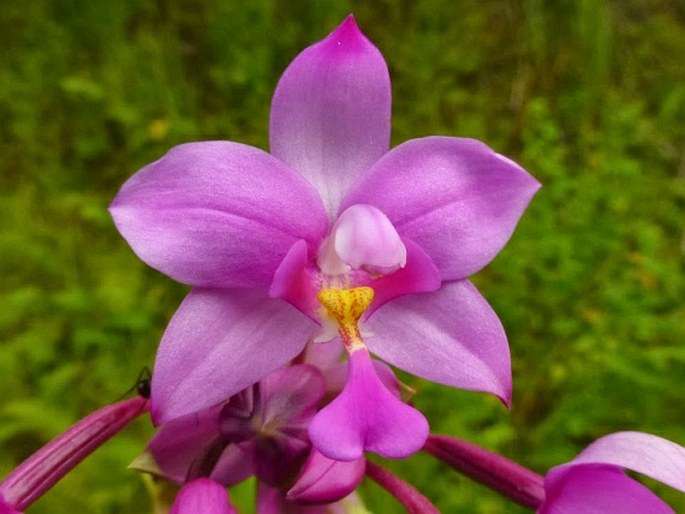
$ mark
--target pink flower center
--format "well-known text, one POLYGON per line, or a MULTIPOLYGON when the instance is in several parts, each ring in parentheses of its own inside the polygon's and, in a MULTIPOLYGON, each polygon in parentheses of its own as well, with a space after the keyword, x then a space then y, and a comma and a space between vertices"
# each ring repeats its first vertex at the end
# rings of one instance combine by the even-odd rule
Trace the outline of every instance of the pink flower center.
POLYGON ((375 207, 363 204, 357 204, 348 208, 339 216, 327 238, 323 241, 318 253, 317 265, 324 275, 340 282, 348 284, 354 270, 362 270, 373 276, 390 274, 405 266, 407 257, 407 251, 395 228, 387 217, 375 207))

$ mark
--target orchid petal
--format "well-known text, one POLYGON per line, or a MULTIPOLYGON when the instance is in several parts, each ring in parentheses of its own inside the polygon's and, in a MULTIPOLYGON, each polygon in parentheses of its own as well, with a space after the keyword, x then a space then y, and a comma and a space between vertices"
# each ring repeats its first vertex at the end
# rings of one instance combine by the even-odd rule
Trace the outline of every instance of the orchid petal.
POLYGON ((349 373, 348 380, 342 393, 314 417, 309 428, 309 435, 313 445, 325 456, 334 460, 349 461, 360 458, 365 450, 376 452, 384 457, 402 458, 417 452, 423 445, 428 435, 428 423, 420 412, 396 398, 383 384, 377 376, 368 352, 363 348, 351 353, 349 360, 349 373))
POLYGON ((257 514, 342 514, 353 511, 341 510, 337 509, 337 504, 331 505, 312 506, 306 505, 298 505, 287 501, 284 494, 280 489, 272 487, 259 480, 257 489, 256 510, 257 514))
POLYGON ((405 266, 390 274, 369 279, 363 283, 373 288, 375 293, 373 303, 365 315, 366 319, 377 310, 391 300, 409 294, 435 291, 441 287, 441 283, 439 271, 425 251, 412 241, 405 239, 404 243, 407 253, 407 261, 405 266))
POLYGON ((162 426, 151 440, 147 447, 147 452, 151 453, 162 477, 177 483, 184 483, 193 463, 202 450, 219 436, 218 427, 218 418, 220 407, 213 408, 191 414, 174 420, 162 426))
POLYGON ((198 478, 186 484, 181 490, 177 496, 171 509, 169 514, 237 514, 237 512, 229 503, 228 493, 222 486, 210 479, 204 478, 198 478))
POLYGON ((341 205, 341 210, 358 203, 374 205, 388 217, 402 238, 409 238, 425 250, 440 271, 443 280, 454 280, 466 278, 488 264, 508 241, 518 221, 540 184, 519 166, 476 140, 445 137, 429 137, 405 142, 386 154, 353 185, 341 205))
POLYGON ((574 466, 566 470, 552 481, 545 480, 546 500, 537 512, 541 514, 605 514, 609 513, 632 514, 675 514, 673 510, 646 487, 624 474, 621 470, 613 466, 592 464, 574 466))
POLYGON ((318 404, 324 396, 325 390, 325 385, 323 377, 319 370, 309 365, 297 365, 279 369, 269 375, 259 383, 261 394, 261 418, 265 426, 281 429, 286 429, 290 432, 300 429, 305 431, 311 418, 316 413, 318 404))
POLYGON ((389 74, 381 53, 359 30, 353 17, 349 16, 338 28, 322 41, 304 50, 288 67, 281 78, 274 94, 271 110, 270 129, 270 152, 297 170, 318 189, 331 219, 336 214, 343 195, 359 174, 370 166, 388 150, 390 137, 391 94, 389 74))
POLYGON ((257 400, 254 416, 234 423, 230 416, 224 417, 222 412, 222 433, 231 438, 231 431, 236 430, 240 436, 252 428, 251 448, 258 478, 272 486, 282 486, 293 481, 311 448, 307 436, 307 428, 325 392, 324 380, 317 368, 307 365, 296 365, 279 369, 269 375, 255 386, 257 400), (248 425, 244 429, 241 424, 248 425))
POLYGON ((497 396, 508 405, 511 397, 511 372, 509 348, 504 330, 496 314, 474 286, 468 281, 447 282, 438 291, 399 298, 385 305, 370 317, 366 324, 372 334, 366 338, 367 345, 371 351, 390 364, 431 381, 465 389, 489 392, 497 396))
POLYGON ((263 482, 273 487, 283 488, 292 483, 306 459, 311 446, 306 438, 293 437, 280 433, 272 437, 259 437, 239 445, 247 455, 251 455, 254 463, 255 475, 263 482))
POLYGON ((302 472, 293 486, 287 493, 287 499, 300 503, 331 503, 339 500, 353 492, 363 477, 366 465, 366 461, 364 457, 351 461, 346 462, 329 459, 313 448, 306 463, 303 468, 302 472))
POLYGON ((142 169, 126 182, 110 207, 116 226, 140 258, 151 266, 185 284, 203 287, 241 287, 268 286, 276 269, 290 247, 301 238, 317 246, 327 228, 327 219, 317 192, 296 173, 277 159, 258 149, 236 143, 216 141, 185 144, 174 148, 159 160, 142 169))
POLYGON ((248 455, 235 444, 229 444, 225 449, 210 476, 214 480, 226 486, 231 486, 240 483, 255 473, 255 465, 248 455))
POLYGON ((269 294, 272 298, 279 298, 291 304, 318 324, 320 305, 316 298, 317 291, 315 278, 309 269, 308 262, 307 246, 305 240, 298 240, 290 249, 276 270, 270 287, 269 294))
POLYGON ((180 484, 186 481, 191 471, 197 464, 197 460, 208 454, 208 451, 222 451, 210 475, 213 480, 225 486, 234 485, 244 480, 254 473, 252 463, 236 445, 221 439, 218 426, 218 418, 222 405, 173 420, 160 428, 148 445, 146 452, 134 460, 129 468, 149 473, 180 484))
POLYGON ((310 419, 316 413, 318 405, 325 393, 325 383, 321 372, 313 366, 301 364, 279 368, 254 386, 233 397, 223 406, 219 418, 219 429, 224 436, 235 442, 241 442, 262 435, 266 437, 273 436, 279 431, 295 436, 304 435, 310 419))
POLYGON ((193 289, 185 299, 168 325, 158 350, 152 382, 152 418, 158 424, 216 404, 261 379, 296 356, 304 347, 316 325, 285 302, 268 298, 265 291, 237 289, 229 290, 193 289))
POLYGON ((560 467, 582 464, 610 464, 631 470, 645 475, 681 491, 685 493, 685 448, 675 443, 652 434, 630 431, 610 434, 599 439, 590 445, 569 463, 560 467))

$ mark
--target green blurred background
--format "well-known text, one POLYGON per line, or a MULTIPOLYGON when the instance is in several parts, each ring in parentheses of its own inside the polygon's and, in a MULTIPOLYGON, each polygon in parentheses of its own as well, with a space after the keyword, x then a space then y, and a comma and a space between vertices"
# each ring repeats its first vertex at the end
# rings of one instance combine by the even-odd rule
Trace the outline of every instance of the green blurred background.
MULTIPOLYGON (((105 209, 126 177, 176 144, 191 140, 230 139, 266 148, 270 97, 281 72, 297 53, 332 30, 350 11, 386 57, 393 82, 393 144, 430 133, 476 137, 521 163, 544 184, 505 251, 474 280, 499 314, 509 334, 513 358, 515 393, 511 412, 486 395, 453 390, 407 378, 419 391, 417 401, 436 431, 456 435, 503 453, 541 472, 569 459, 597 436, 623 429, 647 430, 685 445, 685 255, 685 4, 680 0, 521 0, 347 1, 3 0, 0 18, 0 473, 4 474, 48 439, 85 414, 122 396, 134 383, 141 367, 152 364, 157 341, 186 289, 140 263, 116 231, 105 209)), ((149 500, 140 477, 124 468, 141 449, 152 429, 142 419, 97 452, 32 508, 28 513, 150 512, 149 500)), ((390 466, 431 497, 444 513, 508 513, 525 512, 421 454, 390 466)), ((381 506, 388 497, 375 485, 365 485, 365 498, 376 513, 403 511, 381 506)), ((679 512, 685 512, 685 496, 651 483, 679 512)), ((236 494, 238 502, 249 502, 249 486, 236 494)))

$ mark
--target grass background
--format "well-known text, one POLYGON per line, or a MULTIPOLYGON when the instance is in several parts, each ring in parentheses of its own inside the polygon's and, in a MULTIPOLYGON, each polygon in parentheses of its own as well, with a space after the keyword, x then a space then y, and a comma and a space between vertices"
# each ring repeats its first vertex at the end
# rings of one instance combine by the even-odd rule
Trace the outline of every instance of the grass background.
MULTIPOLYGON (((442 0, 254 2, 169 0, 4 0, 0 16, 0 470, 3 474, 54 435, 95 408, 118 399, 134 382, 142 366, 151 366, 159 337, 186 290, 139 262, 115 230, 105 209, 127 177, 177 143, 193 140, 230 139, 266 148, 270 96, 281 72, 297 53, 332 30, 349 11, 385 55, 393 82, 393 144, 434 133, 478 138, 521 163, 544 184, 505 251, 474 280, 499 314, 511 340, 515 386, 513 409, 507 412, 495 399, 408 379, 420 392, 416 401, 437 432, 454 434, 503 453, 541 472, 569 459, 597 436, 626 428, 656 433, 685 445, 685 231, 685 4, 677 0, 442 0)), ((140 420, 92 456, 27 512, 150 512, 143 481, 124 467, 142 449, 152 429, 140 420)), ((388 465, 416 485, 446 513, 509 513, 524 512, 424 455, 388 465)), ((363 494, 375 512, 402 512, 376 487, 368 484, 363 494)), ((685 496, 650 482, 677 511, 685 511, 685 496)), ((249 502, 249 486, 235 494, 238 502, 249 502)))

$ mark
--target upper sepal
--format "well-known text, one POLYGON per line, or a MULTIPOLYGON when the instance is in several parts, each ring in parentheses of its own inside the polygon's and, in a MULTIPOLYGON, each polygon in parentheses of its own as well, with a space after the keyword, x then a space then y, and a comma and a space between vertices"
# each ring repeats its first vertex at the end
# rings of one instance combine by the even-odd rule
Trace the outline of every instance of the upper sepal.
POLYGON ((322 41, 307 48, 285 70, 278 84, 272 101, 270 121, 270 151, 299 172, 319 190, 330 217, 335 217, 343 195, 359 174, 368 168, 388 150, 390 138, 391 90, 388 69, 381 53, 359 30, 353 17, 349 16, 341 25, 322 41))

